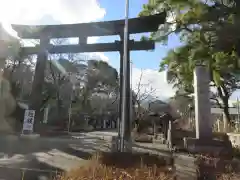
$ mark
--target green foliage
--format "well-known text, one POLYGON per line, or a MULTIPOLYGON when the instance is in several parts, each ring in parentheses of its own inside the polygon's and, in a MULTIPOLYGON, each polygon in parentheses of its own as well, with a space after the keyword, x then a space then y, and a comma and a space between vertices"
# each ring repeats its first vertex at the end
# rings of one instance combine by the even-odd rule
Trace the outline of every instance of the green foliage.
POLYGON ((159 31, 153 34, 153 35, 157 41, 166 42, 170 34, 177 33, 184 39, 192 32, 200 29, 204 32, 211 32, 211 37, 208 37, 217 44, 219 49, 226 48, 231 48, 236 44, 239 37, 238 33, 239 21, 239 16, 240 12, 237 5, 237 1, 228 1, 210 0, 206 1, 198 0, 149 0, 148 3, 143 6, 143 11, 138 15, 144 16, 164 11, 166 11, 168 16, 167 20, 165 24, 160 26, 159 31), (236 39, 233 37, 238 37, 236 39))
POLYGON ((58 112, 62 108, 69 108, 71 96, 74 101, 72 104, 72 114, 78 114, 79 112, 92 113, 93 110, 91 106, 92 96, 95 93, 103 93, 108 94, 112 92, 117 92, 118 79, 118 75, 117 70, 112 67, 107 63, 102 61, 93 60, 89 60, 87 64, 80 63, 70 61, 66 59, 61 59, 57 61, 64 69, 67 73, 62 74, 56 66, 52 66, 51 67, 52 63, 49 64, 49 70, 47 78, 48 81, 44 83, 44 89, 43 94, 44 98, 42 104, 42 108, 47 104, 58 107, 58 112), (65 75, 69 73, 76 74, 81 73, 81 71, 86 72, 82 74, 86 78, 76 78, 76 89, 72 92, 72 85, 69 81, 69 77, 65 75), (84 84, 84 86, 79 86, 79 84, 84 84))
MULTIPOLYGON (((95 84, 101 84, 101 86, 116 86, 118 82, 118 74, 116 69, 110 66, 107 62, 94 60, 90 60, 88 63, 89 70, 88 73, 88 79, 92 80, 96 83, 95 84)), ((93 85, 95 85, 94 84, 90 84, 93 85)))
POLYGON ((167 71, 168 77, 168 81, 181 91, 189 93, 193 93, 193 70, 196 64, 205 64, 209 69, 211 84, 217 89, 217 94, 214 94, 214 98, 219 105, 223 104, 225 108, 228 117, 228 110, 228 99, 235 90, 239 88, 240 83, 239 79, 240 69, 239 65, 240 39, 239 31, 240 25, 240 10, 239 1, 235 0, 213 0, 209 1, 195 0, 149 0, 147 4, 143 6, 143 11, 138 15, 143 16, 148 15, 163 11, 167 11, 167 19, 165 24, 161 25, 158 31, 152 34, 153 39, 159 42, 166 43, 170 34, 178 34, 184 46, 182 46, 170 51, 160 64, 160 71, 167 71), (219 104, 219 98, 223 102, 219 104))
POLYGON ((142 36, 140 40, 142 41, 146 41, 150 40, 150 38, 146 36, 142 36))

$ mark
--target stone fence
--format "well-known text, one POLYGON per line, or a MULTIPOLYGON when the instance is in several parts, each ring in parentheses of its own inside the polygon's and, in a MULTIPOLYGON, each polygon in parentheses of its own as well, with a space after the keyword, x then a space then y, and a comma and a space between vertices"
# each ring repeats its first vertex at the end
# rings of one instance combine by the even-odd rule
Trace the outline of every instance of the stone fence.
MULTIPOLYGON (((229 140, 232 144, 233 147, 236 147, 240 149, 240 132, 239 134, 235 133, 226 133, 228 134, 221 132, 213 132, 213 139, 218 140, 224 141, 228 141, 229 140)), ((195 138, 196 136, 196 135, 195 131, 185 130, 179 129, 177 129, 173 131, 172 137, 173 143, 178 147, 183 147, 183 142, 184 144, 183 138, 187 137, 190 138, 195 138)), ((158 141, 154 141, 155 145, 157 143, 155 142, 162 144, 158 141)))
MULTIPOLYGON (((237 147, 240 148, 240 133, 227 133, 227 134, 219 132, 213 132, 213 135, 214 139, 223 140, 229 139, 231 142, 233 147, 237 147)), ((180 130, 175 130, 173 136, 175 137, 173 137, 175 141, 182 141, 183 138, 186 137, 194 138, 195 137, 195 133, 194 131, 182 130, 178 129, 180 130)))

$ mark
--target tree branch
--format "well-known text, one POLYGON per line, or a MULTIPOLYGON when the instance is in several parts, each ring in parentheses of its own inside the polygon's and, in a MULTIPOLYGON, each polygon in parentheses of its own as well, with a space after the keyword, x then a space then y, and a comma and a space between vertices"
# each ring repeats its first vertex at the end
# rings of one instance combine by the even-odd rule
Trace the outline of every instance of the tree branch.
POLYGON ((222 109, 223 109, 223 107, 218 99, 216 98, 211 97, 210 99, 216 101, 217 105, 222 109))

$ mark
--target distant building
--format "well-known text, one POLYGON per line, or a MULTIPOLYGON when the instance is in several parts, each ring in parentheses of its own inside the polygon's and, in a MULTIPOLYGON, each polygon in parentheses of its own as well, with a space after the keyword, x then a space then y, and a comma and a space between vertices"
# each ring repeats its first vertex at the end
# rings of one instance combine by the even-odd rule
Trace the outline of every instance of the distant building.
MULTIPOLYGON (((223 109, 221 108, 217 108, 213 107, 215 108, 211 108, 211 113, 214 114, 223 114, 223 109)), ((236 107, 233 107, 229 108, 229 113, 232 115, 238 115, 239 113, 237 108, 236 107)))

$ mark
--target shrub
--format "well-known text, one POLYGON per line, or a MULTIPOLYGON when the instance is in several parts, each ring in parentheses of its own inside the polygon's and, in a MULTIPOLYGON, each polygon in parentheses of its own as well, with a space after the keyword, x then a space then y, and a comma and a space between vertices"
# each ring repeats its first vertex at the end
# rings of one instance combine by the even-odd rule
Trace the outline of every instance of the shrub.
POLYGON ((196 162, 196 165, 197 163, 199 169, 198 169, 200 173, 201 179, 209 179, 228 180, 235 180, 240 179, 240 173, 239 175, 240 165, 239 160, 235 159, 235 160, 220 158, 212 157, 208 156, 199 156, 196 162))

